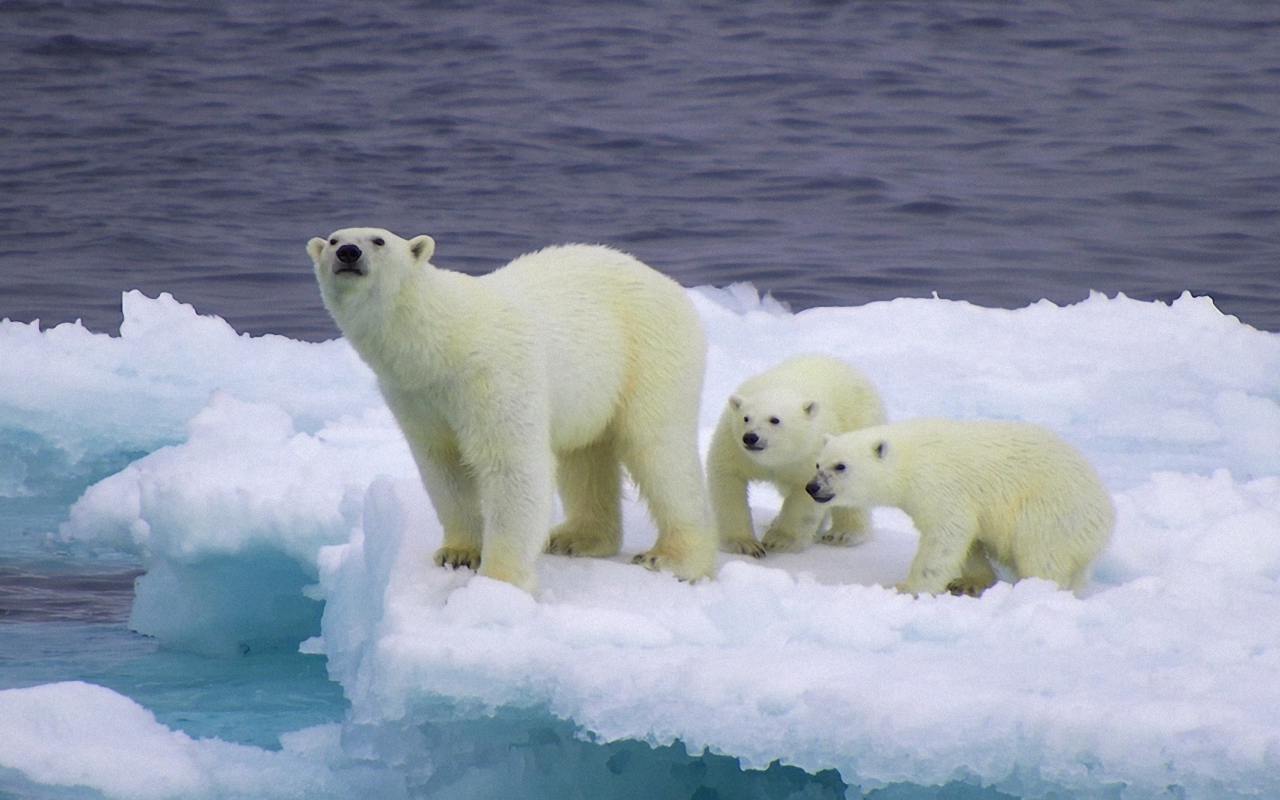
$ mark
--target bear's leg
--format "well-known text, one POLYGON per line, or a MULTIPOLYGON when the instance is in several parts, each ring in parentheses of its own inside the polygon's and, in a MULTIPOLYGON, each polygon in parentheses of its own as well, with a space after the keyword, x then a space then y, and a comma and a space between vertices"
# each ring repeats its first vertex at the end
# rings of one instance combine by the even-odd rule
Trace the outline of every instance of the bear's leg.
POLYGON ((780 511, 762 538, 762 545, 766 551, 773 552, 800 551, 811 543, 825 515, 825 509, 818 504, 802 489, 787 494, 780 511))
POLYGON ((565 512, 565 521, 552 529, 545 552, 573 556, 606 557, 618 554, 622 540, 621 507, 621 470, 612 441, 607 436, 572 452, 558 454, 557 481, 565 512))
POLYGON ((980 596, 985 590, 995 584, 997 578, 987 556, 986 548, 980 542, 974 541, 969 550, 959 578, 948 583, 947 590, 954 595, 980 596))
POLYGON ((1082 559, 1074 550, 1079 547, 1078 539, 1042 522, 1018 520, 1019 527, 1015 534, 1011 567, 1017 578, 1036 577, 1054 581, 1062 589, 1075 592, 1082 590, 1087 583, 1091 559, 1082 559), (1035 535, 1029 534, 1029 530, 1035 530, 1035 535))
POLYGON ((836 507, 831 510, 831 524, 829 529, 819 535, 818 540, 825 544, 836 546, 855 546, 870 539, 871 527, 869 515, 866 509, 851 507, 836 507))
POLYGON ((651 549, 636 556, 632 561, 651 569, 667 569, 686 581, 711 576, 715 564, 716 537, 708 518, 703 478, 696 448, 696 436, 694 430, 656 425, 642 432, 652 437, 642 442, 622 440, 623 461, 645 500, 658 528, 657 540, 651 549))
POLYGON ((728 471, 717 473, 712 466, 708 479, 710 500, 716 523, 720 548, 727 552, 744 554, 759 558, 764 556, 765 550, 756 538, 748 501, 748 481, 728 471))
POLYGON ((484 528, 479 574, 510 583, 532 593, 537 589, 536 558, 545 548, 551 514, 552 470, 549 448, 542 458, 533 457, 510 459, 503 464, 491 466, 478 474, 484 528))
POLYGON ((978 528, 975 520, 949 520, 941 525, 933 526, 923 526, 916 522, 920 533, 918 547, 905 580, 896 587, 900 591, 915 594, 925 593, 937 594, 945 590, 950 583, 959 578, 971 547, 977 536, 978 528))
POLYGON ((456 450, 445 448, 428 449, 423 446, 410 444, 425 488, 443 528, 443 543, 433 556, 438 566, 480 568, 483 522, 479 493, 476 482, 462 463, 456 450))

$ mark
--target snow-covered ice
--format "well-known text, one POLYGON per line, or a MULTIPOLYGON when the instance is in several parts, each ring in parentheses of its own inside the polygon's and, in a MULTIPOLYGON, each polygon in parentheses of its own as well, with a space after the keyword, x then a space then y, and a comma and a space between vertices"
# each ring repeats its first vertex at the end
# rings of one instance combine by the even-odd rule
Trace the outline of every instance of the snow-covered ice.
MULTIPOLYGON (((741 380, 793 354, 821 351, 846 359, 878 384, 891 419, 928 415, 1022 419, 1046 425, 1077 445, 1103 474, 1118 508, 1116 534, 1079 598, 1037 580, 998 585, 979 598, 901 596, 884 587, 903 577, 916 541, 909 519, 891 508, 874 512, 875 538, 864 545, 750 559, 722 555, 718 578, 689 585, 626 563, 655 533, 633 491, 626 504, 624 554, 608 561, 542 557, 540 595, 430 564, 441 533, 409 456, 367 370, 341 340, 320 344, 244 335, 169 298, 126 294, 121 336, 3 322, 0 330, 0 495, 35 494, 40 460, 73 465, 122 452, 143 455, 85 489, 54 538, 82 547, 138 554, 145 564, 130 624, 169 646, 216 654, 283 646, 324 654, 352 704, 344 724, 296 732, 278 753, 186 736, 161 725, 136 703, 97 686, 59 684, 0 692, 0 771, 40 785, 81 785, 120 797, 233 796, 257 780, 264 793, 356 796, 408 764, 421 774, 445 769, 424 746, 422 728, 440 717, 442 698, 455 718, 528 707, 569 720, 581 737, 707 748, 761 768, 776 760, 814 772, 834 768, 848 784, 979 782, 1021 797, 1255 797, 1280 793, 1280 335, 1254 330, 1190 295, 1169 305, 1096 295, 1077 305, 998 310, 938 299, 908 299, 791 314, 746 286, 689 290, 711 338, 700 435, 704 452, 724 401, 741 380)), ((780 499, 763 487, 751 497, 759 524, 776 512, 780 499)))

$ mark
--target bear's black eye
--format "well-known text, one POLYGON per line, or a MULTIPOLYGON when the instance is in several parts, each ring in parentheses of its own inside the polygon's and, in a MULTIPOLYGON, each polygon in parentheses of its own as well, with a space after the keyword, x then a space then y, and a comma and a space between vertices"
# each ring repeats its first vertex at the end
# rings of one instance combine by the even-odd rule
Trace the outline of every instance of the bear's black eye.
POLYGON ((846 465, 843 463, 837 463, 833 469, 837 472, 842 472, 846 470, 846 465))
POLYGON ((744 423, 749 423, 750 421, 750 417, 748 416, 744 416, 743 419, 744 423))
POLYGON ((385 243, 384 239, 380 237, 375 237, 372 241, 374 245, 379 246, 383 246, 385 243))
POLYGON ((339 241, 335 238, 330 238, 329 243, 332 247, 332 245, 336 245, 339 241))
POLYGON ((776 417, 771 417, 769 421, 772 425, 776 425, 780 424, 780 419, 776 417))

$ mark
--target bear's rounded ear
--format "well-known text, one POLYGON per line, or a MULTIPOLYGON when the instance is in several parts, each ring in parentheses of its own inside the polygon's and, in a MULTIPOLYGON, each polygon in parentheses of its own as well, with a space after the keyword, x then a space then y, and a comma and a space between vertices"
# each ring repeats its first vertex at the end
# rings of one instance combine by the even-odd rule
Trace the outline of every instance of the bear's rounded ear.
POLYGON ((881 439, 875 446, 874 451, 877 458, 882 460, 885 456, 887 451, 887 442, 881 439))
POLYGON ((317 237, 313 237, 307 244, 307 250, 313 261, 318 263, 322 252, 328 240, 317 237))
POLYGON ((434 252, 435 244, 434 240, 430 236, 424 235, 420 235, 408 241, 409 250, 416 261, 429 261, 434 252))
POLYGON ((818 405, 816 401, 810 401, 804 404, 803 409, 806 416, 810 418, 814 416, 818 408, 818 405))
POLYGON ((739 411, 743 402, 741 397, 734 395, 729 398, 728 403, 731 408, 735 411, 739 411))

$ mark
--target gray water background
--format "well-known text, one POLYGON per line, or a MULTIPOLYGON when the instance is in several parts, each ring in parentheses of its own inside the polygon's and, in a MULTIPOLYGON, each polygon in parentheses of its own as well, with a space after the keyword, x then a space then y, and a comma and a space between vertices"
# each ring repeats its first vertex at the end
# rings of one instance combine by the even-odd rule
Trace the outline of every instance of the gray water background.
POLYGON ((1091 290, 1169 301, 1188 289, 1256 327, 1280 331, 1280 4, 1267 0, 781 2, 332 2, 148 0, 0 0, 0 317, 53 323, 81 318, 93 330, 116 331, 122 290, 166 291, 247 331, 322 340, 338 334, 319 303, 304 243, 350 224, 436 237, 438 266, 481 273, 546 244, 572 240, 619 246, 689 285, 751 281, 797 308, 932 294, 1002 307, 1079 301, 1091 290))

